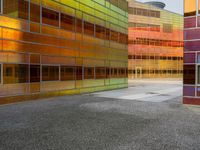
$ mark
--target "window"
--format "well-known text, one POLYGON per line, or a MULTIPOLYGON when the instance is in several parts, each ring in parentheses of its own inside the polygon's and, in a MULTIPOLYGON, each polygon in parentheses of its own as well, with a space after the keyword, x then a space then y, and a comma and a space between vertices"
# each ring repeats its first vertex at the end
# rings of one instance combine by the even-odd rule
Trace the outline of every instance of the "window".
POLYGON ((102 79, 106 78, 106 68, 104 67, 96 67, 95 70, 96 79, 102 79))
POLYGON ((42 66, 42 81, 58 81, 59 79, 59 66, 42 66))
POLYGON ((184 65, 184 77, 183 78, 184 84, 195 84, 195 65, 184 65))
POLYGON ((106 78, 110 78, 111 74, 110 76, 111 72, 111 70, 108 66, 106 69, 106 78))
POLYGON ((118 76, 123 78, 126 77, 126 69, 124 68, 120 68, 119 71, 119 75, 118 76))
POLYGON ((61 66, 61 81, 74 80, 75 80, 75 67, 63 66, 61 66))
POLYGON ((27 19, 28 19, 28 18, 29 2, 24 0, 3 0, 3 5, 4 5, 3 9, 3 13, 9 16, 18 18, 27 19))
POLYGON ((82 80, 83 71, 82 66, 77 66, 76 69, 76 80, 82 80))
POLYGON ((200 84, 200 66, 198 66, 198 84, 200 84))
POLYGON ((30 20, 34 22, 38 22, 39 24, 40 20, 40 6, 32 3, 30 3, 30 20))
POLYGON ((40 82, 40 65, 30 65, 30 82, 40 82))
POLYGON ((184 16, 195 16, 196 14, 196 0, 184 0, 184 16))
POLYGON ((29 69, 28 65, 24 64, 4 64, 3 67, 3 74, 4 84, 8 84, 21 83, 27 83, 28 81, 28 67, 29 69))
POLYGON ((96 37, 99 38, 104 39, 105 37, 105 28, 101 26, 97 25, 96 24, 95 33, 96 37))
POLYGON ((118 42, 118 32, 114 31, 111 30, 110 34, 111 32, 111 40, 117 42, 118 42))
POLYGON ((2 66, 0 63, 0 84, 1 84, 2 72, 1 70, 2 66))
POLYGON ((84 34, 85 34, 89 35, 94 36, 94 24, 88 22, 84 22, 84 34))
POLYGON ((116 68, 111 68, 111 77, 114 78, 118 77, 118 69, 116 68))
POLYGON ((84 22, 80 19, 76 19, 76 32, 82 33, 82 25, 83 23, 81 22, 84 22))
POLYGON ((173 28, 172 24, 163 24, 163 32, 168 33, 172 33, 173 32, 173 28))
POLYGON ((2 13, 2 0, 0 0, 0 13, 2 13))
POLYGON ((155 11, 146 9, 136 8, 131 8, 130 6, 129 10, 129 14, 139 15, 144 16, 151 17, 160 18, 160 12, 159 11, 155 11))
POLYGON ((106 31, 106 40, 110 40, 110 29, 106 29, 105 33, 106 31))
POLYGON ((128 35, 121 33, 119 33, 119 42, 123 44, 127 44, 128 40, 128 35))
POLYGON ((71 16, 64 14, 61 13, 61 28, 64 29, 72 31, 76 30, 75 29, 75 18, 71 16))
POLYGON ((42 23, 54 26, 57 26, 58 28, 59 24, 59 13, 55 11, 47 9, 48 8, 42 8, 42 23))
POLYGON ((94 79, 94 67, 85 67, 84 70, 84 79, 94 79))

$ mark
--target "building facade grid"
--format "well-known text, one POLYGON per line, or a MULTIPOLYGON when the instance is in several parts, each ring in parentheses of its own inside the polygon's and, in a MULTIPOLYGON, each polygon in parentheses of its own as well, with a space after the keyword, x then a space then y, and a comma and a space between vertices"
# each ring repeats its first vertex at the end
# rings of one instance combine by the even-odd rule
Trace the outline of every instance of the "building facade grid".
POLYGON ((26 99, 68 94, 72 94, 127 87, 127 50, 128 34, 127 25, 128 19, 127 4, 126 0, 70 0, 66 1, 62 0, 0 0, 0 65, 0 70, 1 74, 0 81, 0 103, 4 103, 26 99))

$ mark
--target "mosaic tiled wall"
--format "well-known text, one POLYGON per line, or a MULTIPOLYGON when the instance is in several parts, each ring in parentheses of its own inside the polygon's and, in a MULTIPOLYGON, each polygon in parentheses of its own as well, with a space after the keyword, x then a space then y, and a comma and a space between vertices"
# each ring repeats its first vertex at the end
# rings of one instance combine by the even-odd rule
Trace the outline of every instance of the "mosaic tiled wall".
POLYGON ((200 59, 200 19, 199 15, 200 11, 200 1, 196 0, 185 0, 184 19, 184 78, 183 99, 183 103, 188 104, 196 104, 200 105, 200 65, 199 67, 200 59))
POLYGON ((160 9, 151 5, 138 2, 132 0, 129 4, 129 53, 128 51, 129 59, 129 78, 182 78, 183 68, 183 16, 178 14, 173 13, 162 9, 160 9))
POLYGON ((0 103, 15 101, 25 99, 29 99, 57 95, 72 94, 127 87, 127 59, 128 55, 127 40, 128 17, 126 0, 28 0, 0 0, 1 5, 0 10, 0 103))

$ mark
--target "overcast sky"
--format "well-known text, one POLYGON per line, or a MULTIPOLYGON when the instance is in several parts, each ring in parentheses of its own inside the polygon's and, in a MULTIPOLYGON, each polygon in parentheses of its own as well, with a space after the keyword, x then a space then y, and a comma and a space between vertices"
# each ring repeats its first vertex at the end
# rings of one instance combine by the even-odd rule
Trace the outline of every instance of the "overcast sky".
MULTIPOLYGON (((183 1, 185 0, 159 0, 162 1, 166 4, 165 10, 166 8, 167 10, 181 14, 183 14, 183 1)), ((138 0, 137 1, 144 2, 151 1, 155 1, 153 0, 138 0)))

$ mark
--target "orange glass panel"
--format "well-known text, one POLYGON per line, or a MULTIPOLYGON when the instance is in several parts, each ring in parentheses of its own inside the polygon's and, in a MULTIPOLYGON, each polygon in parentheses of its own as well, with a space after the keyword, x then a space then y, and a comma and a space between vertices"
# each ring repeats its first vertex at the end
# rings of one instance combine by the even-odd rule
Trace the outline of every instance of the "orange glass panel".
POLYGON ((30 23, 30 30, 31 32, 35 32, 40 33, 40 24, 34 23, 30 23))
POLYGON ((184 15, 187 16, 191 16, 196 15, 196 0, 185 0, 184 3, 184 15))

